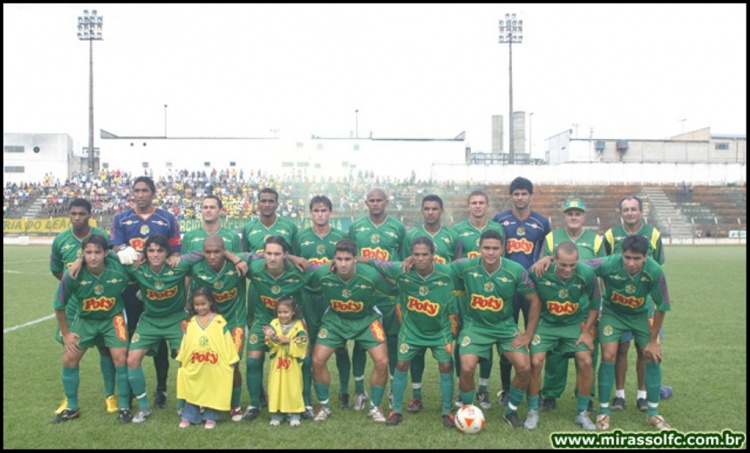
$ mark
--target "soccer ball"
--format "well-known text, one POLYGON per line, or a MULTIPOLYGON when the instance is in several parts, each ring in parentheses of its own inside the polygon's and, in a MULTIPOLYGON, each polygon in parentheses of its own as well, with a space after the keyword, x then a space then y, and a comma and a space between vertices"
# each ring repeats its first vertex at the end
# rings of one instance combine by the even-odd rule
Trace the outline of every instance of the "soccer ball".
POLYGON ((479 407, 472 405, 465 405, 457 410, 454 419, 455 426, 458 431, 465 434, 476 434, 482 431, 485 425, 485 418, 483 412, 479 407))

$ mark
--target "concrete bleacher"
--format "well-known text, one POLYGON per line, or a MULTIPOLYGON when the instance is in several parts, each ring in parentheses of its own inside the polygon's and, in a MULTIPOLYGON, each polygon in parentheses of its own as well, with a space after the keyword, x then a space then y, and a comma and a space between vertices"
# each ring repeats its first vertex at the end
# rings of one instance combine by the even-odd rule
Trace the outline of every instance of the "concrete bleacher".
POLYGON ((694 186, 691 192, 684 194, 676 187, 665 191, 670 200, 674 202, 684 216, 688 218, 696 230, 700 228, 704 234, 710 229, 714 237, 727 237, 732 230, 746 230, 746 212, 747 208, 746 199, 746 187, 714 186, 694 186))

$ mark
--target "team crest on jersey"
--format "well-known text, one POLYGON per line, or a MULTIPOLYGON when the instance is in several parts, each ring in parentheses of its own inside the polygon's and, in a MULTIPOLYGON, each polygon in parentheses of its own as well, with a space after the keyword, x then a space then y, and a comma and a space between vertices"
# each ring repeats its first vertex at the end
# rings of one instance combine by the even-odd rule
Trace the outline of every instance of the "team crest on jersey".
POLYGON ((611 336, 613 333, 613 327, 610 325, 605 325, 602 331, 604 336, 611 336))
POLYGON ((484 291, 489 293, 494 291, 494 283, 492 282, 486 282, 484 285, 484 291))
POLYGON ((532 338, 531 344, 535 346, 539 345, 541 341, 541 340, 540 336, 537 334, 535 334, 532 338))
POLYGON ((327 338, 328 332, 326 328, 321 328, 318 333, 318 338, 323 339, 327 338))
POLYGON ((148 225, 145 224, 141 226, 139 230, 139 234, 143 236, 148 236, 150 232, 150 229, 148 225))
POLYGON ((342 290, 342 297, 347 299, 351 297, 351 291, 348 289, 346 288, 342 290))
POLYGON ((399 347, 399 353, 404 354, 408 353, 409 349, 409 345, 406 343, 401 343, 399 347))
POLYGON ((525 236, 525 229, 523 226, 519 226, 516 231, 516 235, 519 236, 525 236))
POLYGON ((464 336, 461 342, 461 346, 464 347, 469 346, 467 345, 471 344, 471 338, 468 336, 464 336))
POLYGON ((378 244, 380 241, 380 235, 378 234, 373 234, 370 239, 371 243, 374 244, 378 244))
POLYGON ((629 294, 635 293, 636 289, 635 285, 629 284, 625 286, 625 292, 629 294))
POLYGON ((131 341, 131 343, 135 343, 139 342, 140 338, 140 335, 137 333, 136 333, 132 336, 131 341))
POLYGON ((222 282, 220 281, 216 281, 215 283, 214 281, 213 287, 218 290, 222 288, 222 282))
POLYGON ((204 347, 208 346, 209 342, 209 341, 208 337, 204 335, 200 337, 198 342, 200 347, 201 346, 204 347))
POLYGON ((567 289, 563 288, 558 293, 559 298, 564 299, 565 299, 568 297, 569 293, 567 289))
POLYGON ((319 244, 316 248, 316 253, 319 255, 324 255, 326 250, 324 245, 323 244, 319 244))
POLYGON ((280 290, 280 287, 277 285, 273 285, 270 289, 273 294, 279 294, 280 290))
POLYGON ((154 285, 157 290, 161 290, 164 286, 164 283, 161 281, 158 281, 154 282, 154 285))
POLYGON ((100 295, 102 294, 104 289, 102 285, 101 284, 97 284, 94 288, 94 291, 96 295, 100 295))
POLYGON ((249 336, 248 341, 249 344, 254 345, 258 343, 258 336, 257 334, 253 334, 249 336))
POLYGON ((425 286, 421 286, 419 289, 419 295, 424 297, 428 295, 429 293, 429 289, 425 286))

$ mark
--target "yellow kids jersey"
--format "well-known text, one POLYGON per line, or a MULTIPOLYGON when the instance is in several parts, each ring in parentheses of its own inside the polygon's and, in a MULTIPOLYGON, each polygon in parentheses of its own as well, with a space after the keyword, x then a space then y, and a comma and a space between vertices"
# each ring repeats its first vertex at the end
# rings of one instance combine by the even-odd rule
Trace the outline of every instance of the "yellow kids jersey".
POLYGON ((270 325, 274 330, 277 336, 284 336, 290 338, 290 343, 280 344, 267 338, 265 343, 269 346, 271 362, 269 369, 267 389, 268 389, 268 413, 302 413, 306 410, 303 398, 302 364, 308 345, 308 338, 303 321, 296 320, 289 330, 284 332, 277 317, 271 321, 270 325))

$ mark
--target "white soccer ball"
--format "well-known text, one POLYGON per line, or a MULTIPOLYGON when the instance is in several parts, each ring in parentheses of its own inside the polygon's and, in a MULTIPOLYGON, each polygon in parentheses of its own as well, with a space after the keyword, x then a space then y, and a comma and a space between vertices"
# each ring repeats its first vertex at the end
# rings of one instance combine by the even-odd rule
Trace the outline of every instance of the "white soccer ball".
POLYGON ((472 405, 465 405, 457 410, 454 419, 455 426, 458 431, 465 434, 476 434, 482 431, 485 425, 485 417, 482 411, 479 407, 472 405))

